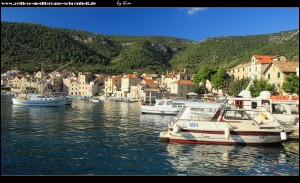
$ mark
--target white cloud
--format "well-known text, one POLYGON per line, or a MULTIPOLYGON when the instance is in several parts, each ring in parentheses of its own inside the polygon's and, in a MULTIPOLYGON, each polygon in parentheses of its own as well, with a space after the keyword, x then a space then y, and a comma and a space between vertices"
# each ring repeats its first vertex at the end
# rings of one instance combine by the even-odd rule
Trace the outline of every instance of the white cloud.
POLYGON ((188 10, 188 14, 191 15, 192 15, 200 11, 202 11, 208 8, 189 8, 188 10))

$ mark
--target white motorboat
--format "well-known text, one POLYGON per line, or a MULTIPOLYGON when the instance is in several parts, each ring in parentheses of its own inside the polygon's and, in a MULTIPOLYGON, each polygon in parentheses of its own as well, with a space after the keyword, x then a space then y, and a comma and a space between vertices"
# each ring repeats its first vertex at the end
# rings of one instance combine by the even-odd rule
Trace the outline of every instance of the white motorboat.
POLYGON ((156 99, 154 104, 147 105, 143 105, 141 106, 141 110, 142 114, 150 114, 169 115, 176 115, 182 110, 183 106, 187 105, 190 106, 202 106, 204 105, 208 107, 208 108, 212 108, 216 109, 221 106, 219 105, 222 103, 212 102, 199 101, 189 100, 182 100, 164 99, 156 99))
POLYGON ((160 133, 160 138, 164 139, 170 142, 184 143, 201 144, 239 145, 270 145, 281 144, 282 141, 287 139, 287 134, 292 133, 292 131, 284 131, 284 128, 270 112, 259 110, 251 110, 234 108, 223 105, 212 115, 206 115, 201 111, 208 110, 207 106, 185 106, 179 114, 169 122, 167 131, 160 133))
POLYGON ((182 103, 173 101, 170 99, 156 99, 155 103, 154 104, 146 105, 141 105, 141 110, 142 114, 156 114, 171 115, 175 115, 179 113, 182 108, 183 108, 184 104, 182 101, 182 103))

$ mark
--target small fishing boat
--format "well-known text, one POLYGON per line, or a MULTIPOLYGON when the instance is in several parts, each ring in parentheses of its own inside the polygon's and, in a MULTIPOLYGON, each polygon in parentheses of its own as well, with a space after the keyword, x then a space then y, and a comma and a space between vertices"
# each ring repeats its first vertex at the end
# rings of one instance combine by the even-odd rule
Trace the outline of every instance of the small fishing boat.
POLYGON ((66 99, 62 97, 55 97, 42 94, 25 94, 27 95, 22 95, 17 97, 13 97, 12 100, 14 105, 19 105, 36 106, 61 106, 65 105, 66 101, 66 99))

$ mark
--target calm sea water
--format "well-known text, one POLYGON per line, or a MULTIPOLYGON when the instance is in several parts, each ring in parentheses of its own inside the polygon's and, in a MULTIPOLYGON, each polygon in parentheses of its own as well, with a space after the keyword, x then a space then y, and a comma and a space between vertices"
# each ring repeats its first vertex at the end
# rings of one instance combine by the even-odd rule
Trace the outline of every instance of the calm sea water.
POLYGON ((9 96, 1 96, 1 175, 8 175, 295 175, 299 176, 299 141, 286 143, 279 147, 265 147, 204 145, 172 144, 160 141, 159 133, 166 130, 169 116, 146 115, 140 115, 140 103, 132 103, 112 102, 96 103, 78 100, 73 102, 72 106, 54 107, 45 107, 13 106, 9 96))

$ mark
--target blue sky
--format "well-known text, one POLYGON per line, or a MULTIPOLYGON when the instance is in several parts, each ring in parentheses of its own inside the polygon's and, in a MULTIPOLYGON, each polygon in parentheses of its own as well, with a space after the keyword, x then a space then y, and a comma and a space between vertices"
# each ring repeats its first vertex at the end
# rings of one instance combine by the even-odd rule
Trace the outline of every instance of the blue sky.
POLYGON ((107 35, 145 36, 168 36, 198 41, 211 37, 265 34, 295 29, 299 29, 299 7, 289 8, 253 8, 249 7, 237 8, 230 8, 224 7, 218 8, 214 7, 206 8, 130 8, 103 8, 99 7, 95 8, 40 8, 29 8, 19 7, 15 8, 1 7, 1 21, 17 22, 36 23, 52 27, 84 30, 89 32, 107 35))

